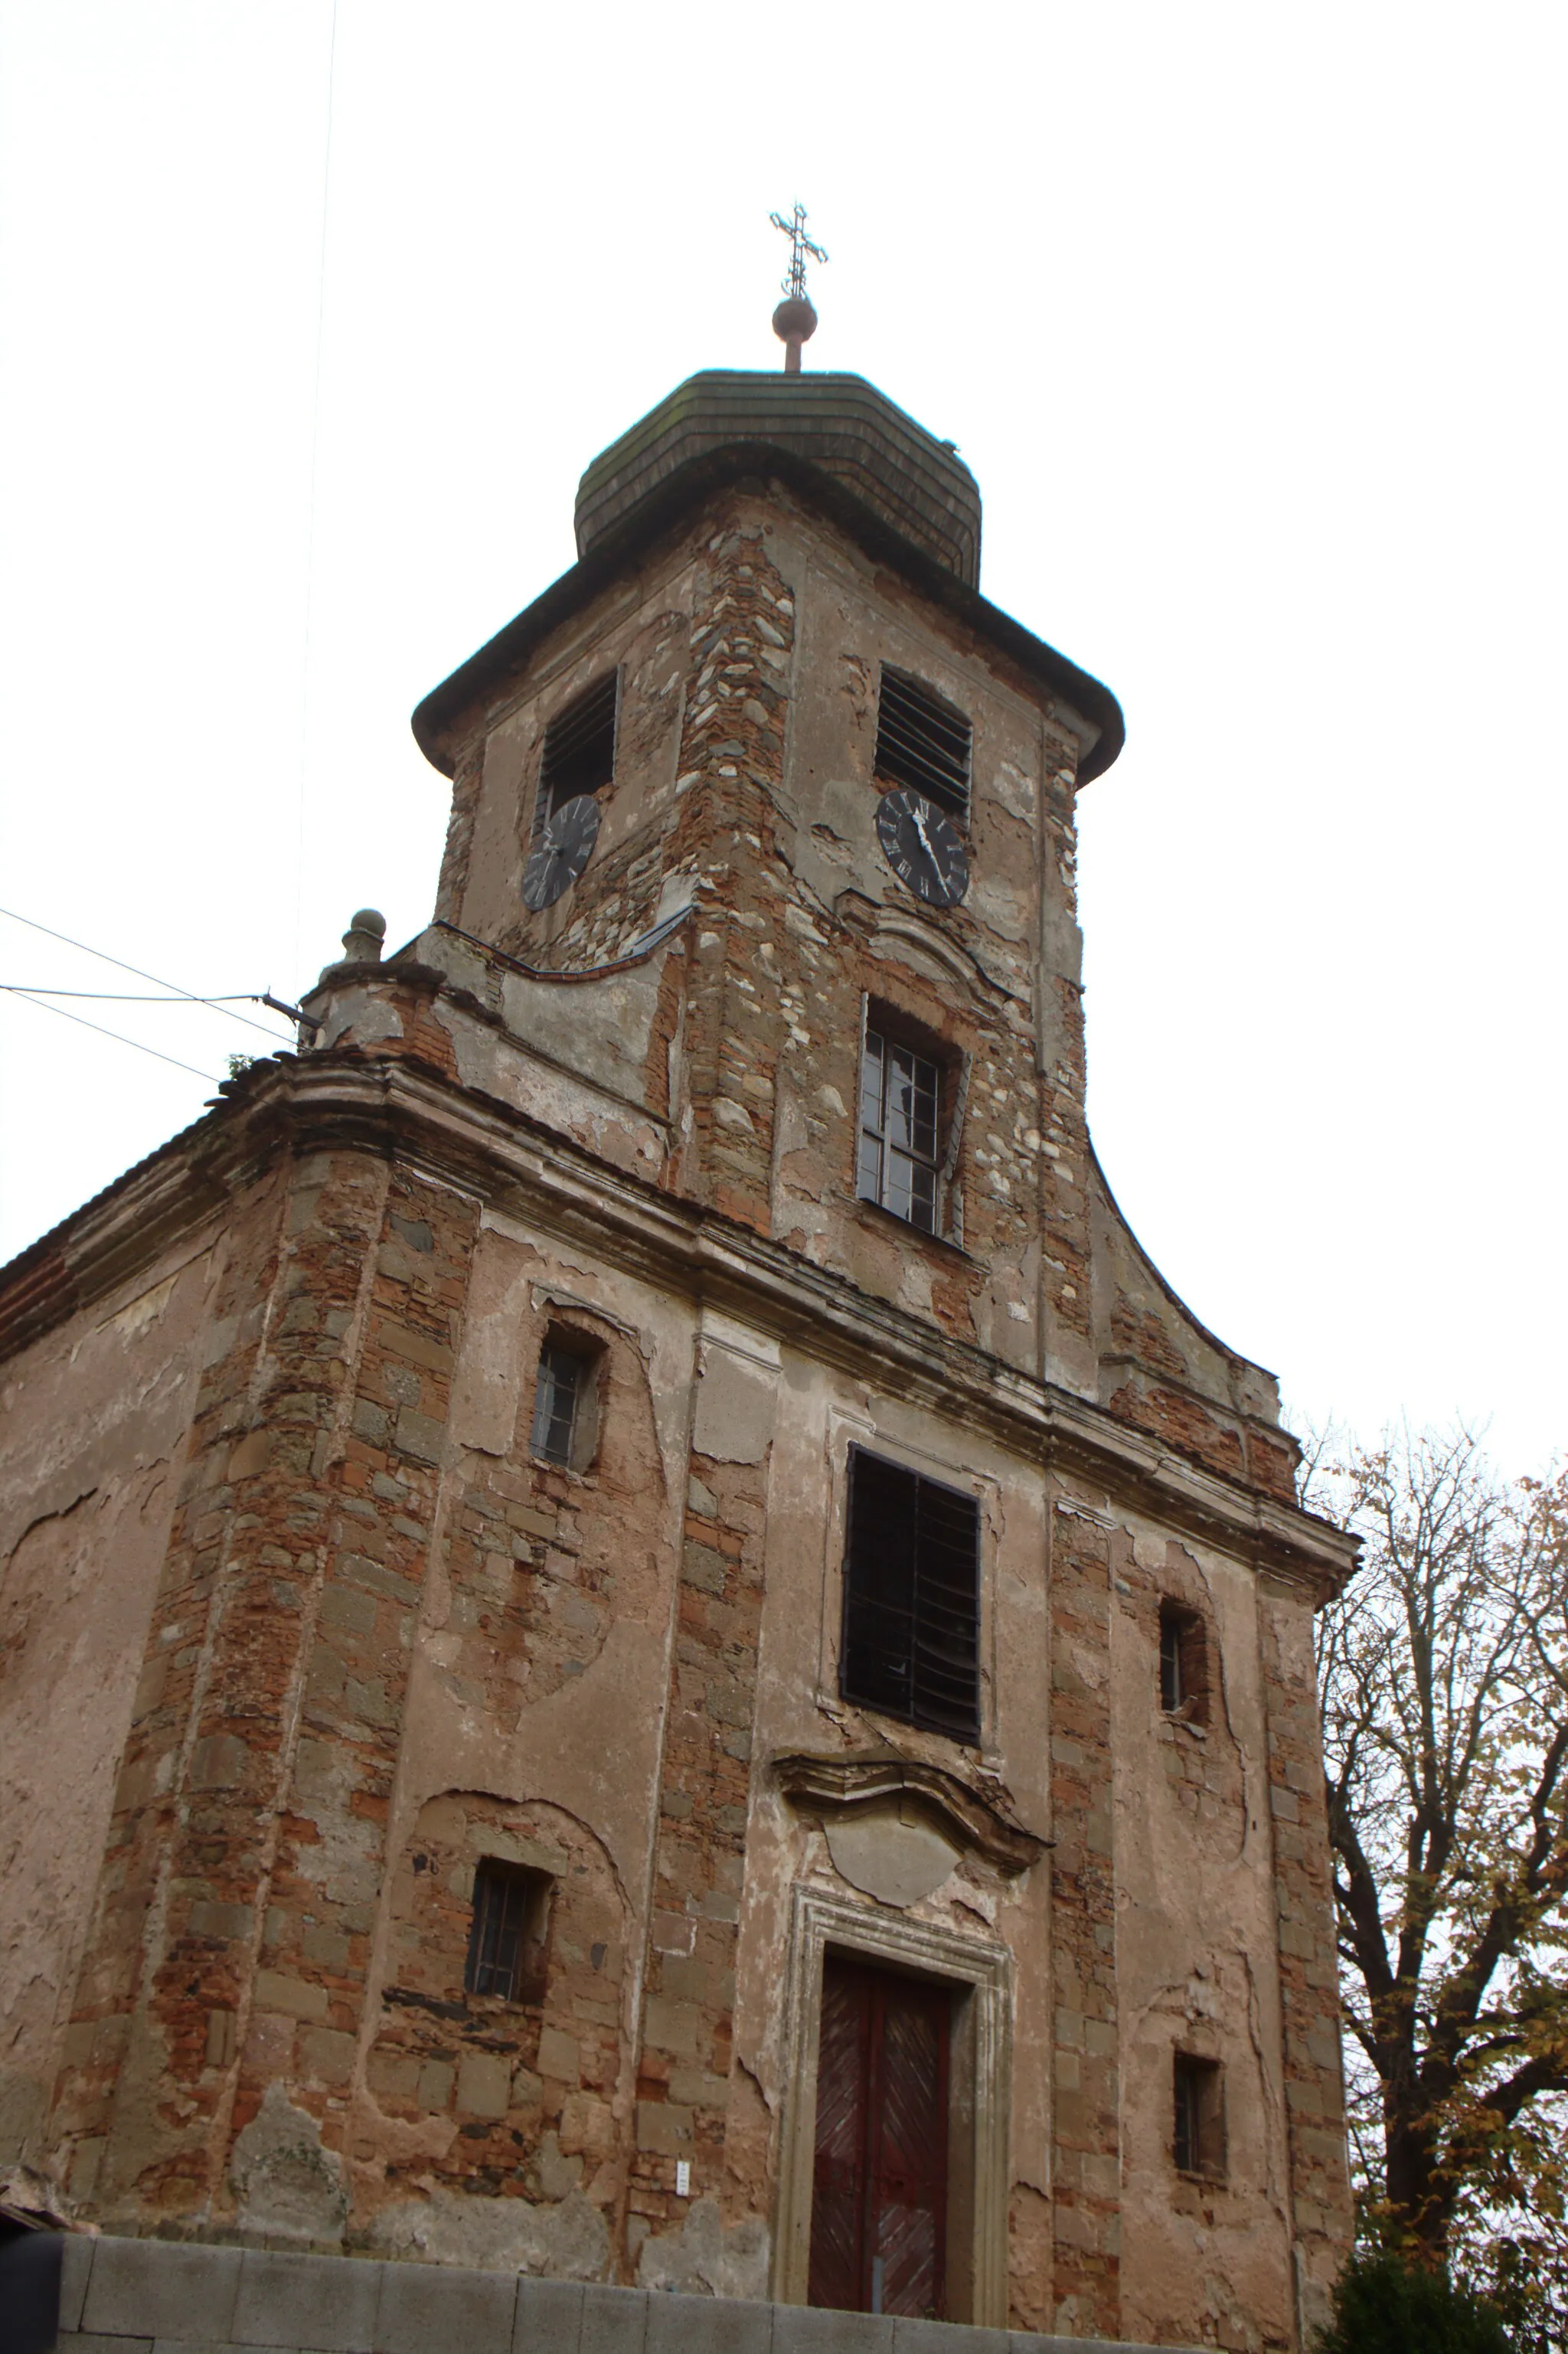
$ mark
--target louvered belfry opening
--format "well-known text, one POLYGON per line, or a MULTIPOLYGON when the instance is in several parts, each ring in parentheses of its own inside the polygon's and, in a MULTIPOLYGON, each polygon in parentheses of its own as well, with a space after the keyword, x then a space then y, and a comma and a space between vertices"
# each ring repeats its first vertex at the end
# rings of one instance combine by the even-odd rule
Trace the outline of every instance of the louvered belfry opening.
POLYGON ((962 822, 969 811, 971 730, 969 720, 921 683, 903 673, 884 665, 881 675, 874 772, 878 778, 915 790, 962 822))
POLYGON ((979 1740, 979 1505, 975 1499, 856 1447, 852 1447, 841 1689, 845 1698, 961 1742, 979 1740))
POLYGON ((817 2083, 816 2128, 808 2300, 811 2306, 925 2318, 946 2318, 946 2250, 948 2156, 948 2054, 952 1998, 946 1988, 829 1953, 824 1957, 817 2083))
POLYGON ((613 671, 583 692, 555 716, 546 728, 535 807, 536 831, 558 808, 577 796, 595 792, 613 779, 619 674, 613 671))

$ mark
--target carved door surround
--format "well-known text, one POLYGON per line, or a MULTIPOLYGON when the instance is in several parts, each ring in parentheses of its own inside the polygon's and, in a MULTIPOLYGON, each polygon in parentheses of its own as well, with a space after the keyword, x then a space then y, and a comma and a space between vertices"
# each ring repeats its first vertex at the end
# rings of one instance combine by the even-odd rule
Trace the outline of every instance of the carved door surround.
POLYGON ((787 1986, 779 2184, 772 2294, 778 2301, 804 2305, 808 2297, 816 2132, 816 2096, 824 1959, 828 1951, 947 1985, 952 1991, 948 2076, 948 2165, 946 2259, 948 2310, 950 2317, 997 2327, 1006 2327, 1012 2020, 1012 1956, 1002 1944, 922 1923, 803 1882, 794 1889, 787 1986))

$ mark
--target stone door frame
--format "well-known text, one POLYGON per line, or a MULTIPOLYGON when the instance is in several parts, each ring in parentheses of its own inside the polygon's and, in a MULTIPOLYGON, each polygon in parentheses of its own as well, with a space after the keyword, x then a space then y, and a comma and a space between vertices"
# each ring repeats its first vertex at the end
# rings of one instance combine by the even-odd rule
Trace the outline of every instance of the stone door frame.
POLYGON ((787 1974, 779 2172, 771 2296, 779 2303, 803 2305, 808 2294, 815 2144, 816 2096, 823 1956, 830 1946, 855 1958, 949 1982, 958 1993, 951 2034, 948 2278, 957 2318, 994 2328, 1007 2326, 1012 1999, 1011 1951, 1004 1946, 853 1903, 821 1886, 804 1882, 794 1888, 787 1974))

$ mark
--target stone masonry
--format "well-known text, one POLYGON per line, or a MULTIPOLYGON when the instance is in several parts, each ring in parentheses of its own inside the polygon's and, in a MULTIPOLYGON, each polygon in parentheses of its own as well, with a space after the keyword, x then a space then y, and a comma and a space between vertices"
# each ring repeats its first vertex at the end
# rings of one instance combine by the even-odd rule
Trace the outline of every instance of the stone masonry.
MULTIPOLYGON (((857 378, 698 378, 591 470, 579 564, 421 706, 415 728, 453 795, 434 921, 385 962, 359 926, 305 1002, 300 1044, 227 1083, 201 1120, 0 1274, 0 1748, 8 1923, 0 1934, 0 2155, 128 2281, 146 2243, 233 2275, 284 2257, 358 2303, 350 2335, 260 2341, 417 2354, 370 2312, 470 2279, 506 2346, 717 2343, 693 2314, 734 2315, 734 2345, 925 2348, 934 2323, 805 2312, 823 1953, 941 1983, 952 2003, 946 2308, 953 2346, 1000 2354, 1005 2330, 1303 2354, 1350 2230, 1311 1617, 1354 1566, 1348 1542, 1299 1509, 1273 1378, 1219 1342, 1168 1288, 1122 1221, 1087 1136, 1074 800, 1116 757, 1121 718, 1107 691, 978 594, 978 494, 958 461, 857 378), (959 1741, 846 1699, 842 1681, 848 1475, 854 1447, 971 1497, 980 1535, 978 1740, 959 1741), (884 667, 925 682, 971 729, 967 896, 934 908, 901 884, 876 847, 878 708, 884 667), (862 1040, 868 1026, 917 1040, 941 1073, 940 1212, 927 1233, 855 1193, 862 1040), (613 672, 619 716, 593 856, 553 906, 521 899, 550 723, 613 672), (475 1990, 469 1944, 483 1872, 520 1873, 539 1897, 539 1969, 510 1997, 475 1990), (1177 2164, 1173 2071, 1224 2084, 1224 2160, 1177 2164), (582 1368, 583 1418, 569 1456, 538 1448, 535 1395, 551 1350, 582 1368), (1178 1612, 1194 1666, 1191 1702, 1164 1705, 1160 1628, 1178 1612)), ((73 2323, 96 2346, 180 2337, 132 2298, 93 2314, 73 2323)))

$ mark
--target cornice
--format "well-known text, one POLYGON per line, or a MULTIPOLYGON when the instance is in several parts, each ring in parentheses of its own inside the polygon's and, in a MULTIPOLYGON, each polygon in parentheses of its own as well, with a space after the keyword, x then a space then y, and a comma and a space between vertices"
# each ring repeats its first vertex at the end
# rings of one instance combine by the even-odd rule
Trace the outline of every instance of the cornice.
POLYGON ((348 1050, 276 1057, 228 1084, 212 1116, 177 1137, 0 1274, 0 1355, 9 1353, 155 1258, 172 1237, 207 1218, 283 1153, 348 1148, 403 1160, 491 1207, 596 1252, 621 1268, 723 1311, 885 1391, 970 1423, 1012 1452, 1231 1553, 1320 1602, 1336 1591, 1355 1566, 1356 1543, 1330 1525, 1192 1461, 1088 1399, 1037 1379, 940 1331, 735 1221, 614 1168, 511 1105, 458 1086, 432 1066, 348 1050))
POLYGON ((795 1806, 819 1815, 842 1818, 892 1799, 908 1802, 931 1818, 954 1845, 980 1856, 1005 1877, 1014 1878, 1032 1866, 1054 1842, 1027 1830, 991 1798, 976 1790, 950 1771, 888 1747, 856 1755, 824 1756, 798 1754, 778 1758, 773 1770, 781 1789, 795 1806))
POLYGON ((423 699, 411 716, 413 734, 426 758, 444 775, 452 775, 461 740, 480 707, 519 684, 546 642, 704 509, 715 494, 764 473, 842 528, 864 552, 1012 665, 1037 691, 1065 703, 1091 730, 1075 778, 1080 786, 1109 769, 1123 747, 1126 722, 1111 691, 909 541, 842 482, 793 451, 765 441, 743 440, 707 451, 683 464, 563 575, 423 699))

